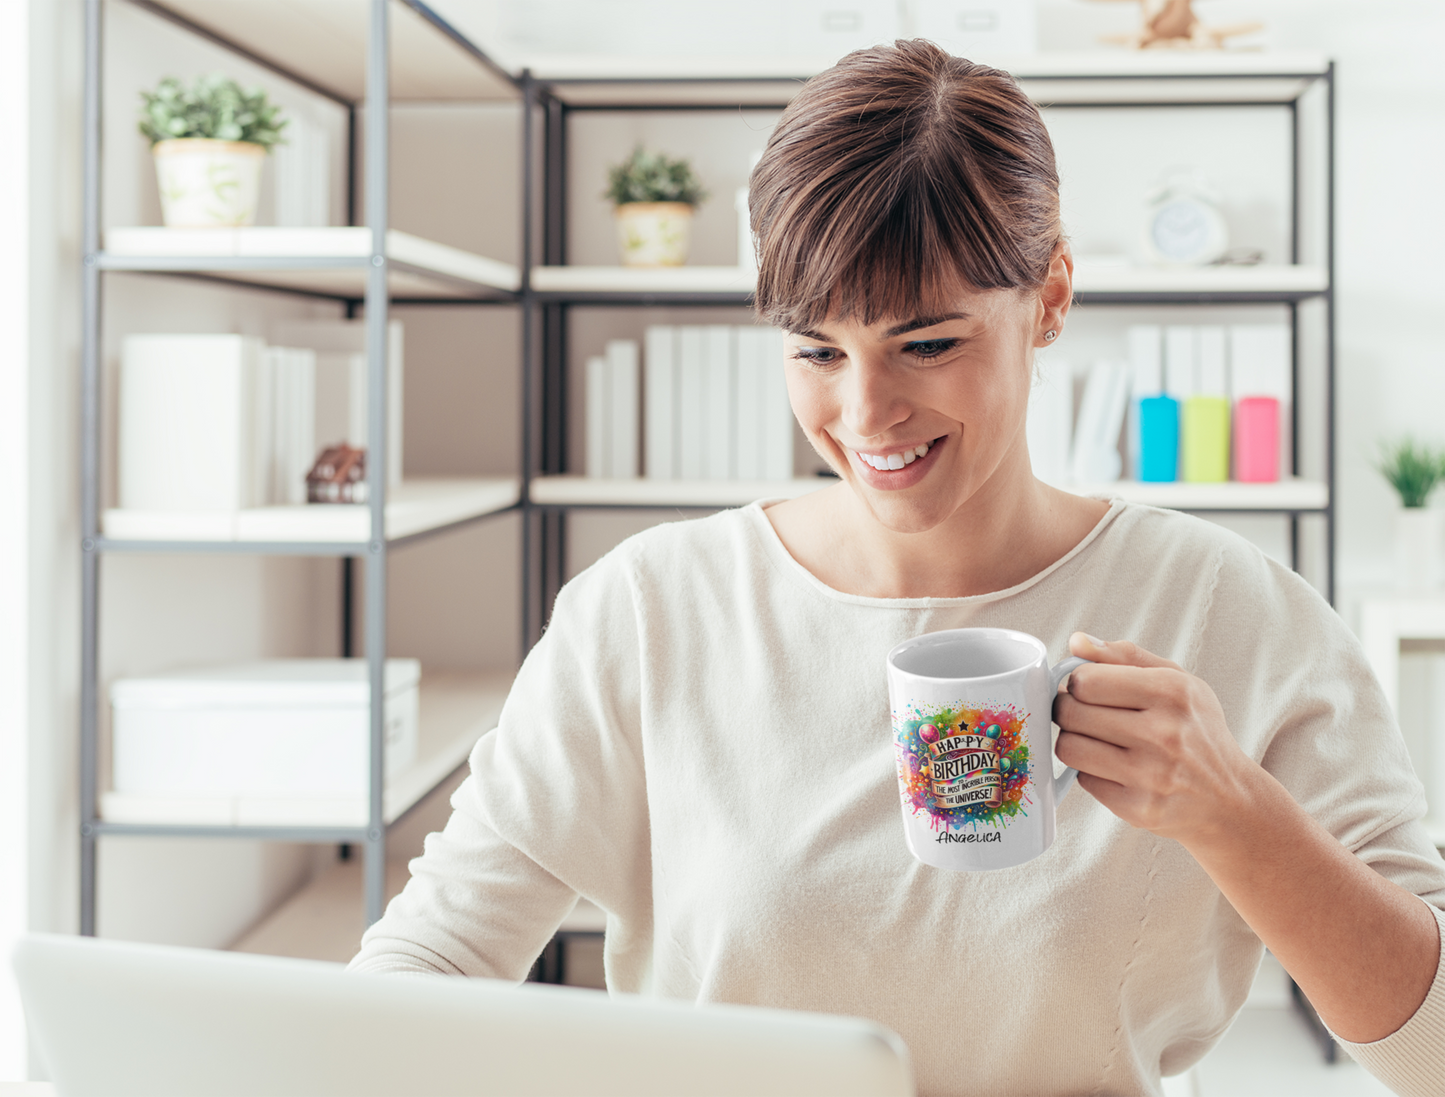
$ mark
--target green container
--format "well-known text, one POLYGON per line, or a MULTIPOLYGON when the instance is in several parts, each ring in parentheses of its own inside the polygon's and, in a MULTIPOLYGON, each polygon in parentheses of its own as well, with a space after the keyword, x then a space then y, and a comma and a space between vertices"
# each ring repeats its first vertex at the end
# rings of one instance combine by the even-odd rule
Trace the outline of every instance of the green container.
POLYGON ((1226 482, 1229 478, 1230 430, 1230 407, 1227 398, 1212 396, 1193 396, 1185 400, 1182 409, 1182 479, 1187 482, 1226 482))

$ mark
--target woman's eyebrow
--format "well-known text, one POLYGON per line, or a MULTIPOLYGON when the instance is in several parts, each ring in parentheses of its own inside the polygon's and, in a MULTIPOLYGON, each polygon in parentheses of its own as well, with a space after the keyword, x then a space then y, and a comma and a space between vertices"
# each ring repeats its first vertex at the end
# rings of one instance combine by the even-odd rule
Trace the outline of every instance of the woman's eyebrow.
MULTIPOLYGON (((936 317, 919 317, 890 328, 884 333, 883 338, 893 338, 916 330, 920 330, 953 320, 968 319, 968 313, 952 313, 936 317)), ((794 336, 826 343, 835 342, 831 338, 820 332, 809 330, 798 330, 790 333, 794 336)))
POLYGON ((935 317, 919 317, 893 327, 884 332, 884 338, 893 338, 914 331, 934 326, 952 320, 966 319, 968 314, 964 313, 954 313, 935 317))

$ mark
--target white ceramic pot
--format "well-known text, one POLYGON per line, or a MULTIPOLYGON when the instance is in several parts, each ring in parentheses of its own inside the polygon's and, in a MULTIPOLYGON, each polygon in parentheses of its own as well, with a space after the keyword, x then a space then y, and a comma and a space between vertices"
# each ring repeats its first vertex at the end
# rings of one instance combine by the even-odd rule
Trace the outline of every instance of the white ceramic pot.
POLYGON ((253 143, 187 138, 160 141, 153 146, 164 224, 174 228, 234 227, 252 224, 255 220, 265 148, 253 143))
POLYGON ((1395 584, 1401 592, 1418 593, 1437 591, 1445 584, 1445 509, 1422 507, 1401 507, 1396 511, 1395 546, 1395 584))
POLYGON ((660 203, 628 203, 617 206, 615 213, 621 259, 623 266, 646 267, 680 266, 686 262, 689 244, 693 207, 685 203, 664 202, 660 203))

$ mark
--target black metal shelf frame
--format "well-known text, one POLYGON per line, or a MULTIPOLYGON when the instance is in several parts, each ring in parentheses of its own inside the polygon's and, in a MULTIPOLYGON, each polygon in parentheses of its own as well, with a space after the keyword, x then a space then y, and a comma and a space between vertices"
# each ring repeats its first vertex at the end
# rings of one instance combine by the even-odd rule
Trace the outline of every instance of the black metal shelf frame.
MULTIPOLYGON (((1323 290, 1152 292, 1087 291, 1076 294, 1077 304, 1092 306, 1167 305, 1284 305, 1289 307, 1292 336, 1291 390, 1299 393, 1299 305, 1313 299, 1324 302, 1325 463, 1326 503, 1322 509, 1271 508, 1267 509, 1200 508, 1200 513, 1280 514, 1290 521, 1291 566, 1299 569, 1301 516, 1324 517, 1325 595, 1332 603, 1335 595, 1335 253, 1334 192, 1335 70, 1332 62, 1322 71, 1234 74, 1166 74, 1027 75, 1022 82, 1155 81, 1258 81, 1300 84, 1299 91, 1287 99, 1147 100, 1111 97, 1039 105, 1056 109, 1083 107, 1142 107, 1180 110, 1208 106, 1280 108, 1289 110, 1291 214, 1289 238, 1290 263, 1300 263, 1303 205, 1299 102, 1312 86, 1324 84, 1325 178, 1323 239, 1327 277, 1323 290)), ((523 78, 524 218, 529 234, 534 220, 541 225, 540 261, 547 266, 567 265, 568 119, 573 112, 783 110, 787 103, 647 102, 567 102, 566 90, 580 86, 690 86, 760 83, 756 80, 713 78, 621 78, 539 81, 528 74, 523 78), (533 164, 540 159, 540 180, 533 164)), ((560 474, 566 471, 567 341, 569 309, 574 306, 746 306, 752 302, 749 294, 696 292, 656 293, 531 290, 531 267, 538 257, 529 239, 523 254, 523 316, 528 405, 524 434, 524 488, 533 476, 560 474)), ((564 576, 566 515, 573 510, 676 509, 678 504, 536 504, 524 493, 528 550, 524 554, 529 596, 523 623, 524 650, 537 640, 564 576)), ((1299 470, 1300 400, 1292 400, 1293 469, 1299 470)))
MULTIPOLYGON (((350 319, 363 307, 366 323, 369 456, 368 493, 371 530, 385 530, 386 471, 388 271, 393 270, 440 276, 388 258, 386 251, 389 191, 389 111, 367 111, 364 166, 357 163, 357 103, 149 0, 127 1, 347 109, 347 224, 356 225, 360 211, 372 237, 367 256, 275 258, 115 258, 102 252, 100 231, 103 32, 105 0, 85 0, 84 27, 81 411, 81 513, 82 605, 80 711, 80 929, 85 936, 96 933, 97 840, 102 835, 207 837, 312 843, 356 843, 365 849, 364 893, 367 924, 381 917, 384 901, 387 825, 384 814, 383 688, 386 639, 387 556, 392 550, 521 508, 521 503, 400 538, 377 537, 365 542, 266 542, 132 541, 100 535, 102 274, 113 270, 204 280, 227 287, 335 301, 350 319), (365 647, 370 692, 368 822, 365 826, 217 826, 105 822, 99 816, 99 590, 101 557, 115 553, 204 553, 341 557, 343 564, 342 653, 350 657, 354 606, 353 559, 367 558, 365 647), (213 272, 366 269, 365 292, 358 296, 232 280, 213 272), (361 170, 367 180, 365 211, 358 210, 356 198, 361 170)), ((389 0, 369 0, 365 103, 389 103, 389 0)), ((419 0, 399 0, 466 49, 478 63, 506 76, 484 53, 419 0)), ((497 290, 466 298, 411 301, 455 307, 515 303, 521 296, 497 290)))

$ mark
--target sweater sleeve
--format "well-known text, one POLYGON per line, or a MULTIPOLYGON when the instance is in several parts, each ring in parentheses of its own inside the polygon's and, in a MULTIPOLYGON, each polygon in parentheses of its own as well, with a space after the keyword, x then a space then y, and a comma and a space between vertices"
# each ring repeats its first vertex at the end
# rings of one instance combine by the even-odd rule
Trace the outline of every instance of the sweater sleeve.
POLYGON ((525 659, 494 730, 481 738, 470 757, 470 775, 452 798, 453 814, 444 830, 427 838, 423 855, 412 862, 410 882, 365 935, 351 970, 456 974, 520 980, 581 894, 608 913, 608 965, 631 963, 633 979, 646 974, 650 876, 648 812, 639 733, 640 656, 631 576, 622 547, 562 589, 544 637, 525 659))
MULTIPOLYGON (((1242 746, 1284 784, 1294 798, 1364 864, 1425 902, 1443 925, 1445 921, 1445 864, 1422 823, 1427 804, 1393 714, 1359 644, 1334 611, 1302 579, 1255 553, 1228 564, 1197 652, 1198 674, 1213 683, 1242 746)), ((1445 1076, 1445 976, 1437 954, 1435 978, 1426 999, 1407 1023, 1385 1039, 1362 1045, 1340 1041, 1354 1058, 1400 1094, 1440 1094, 1445 1076)))

